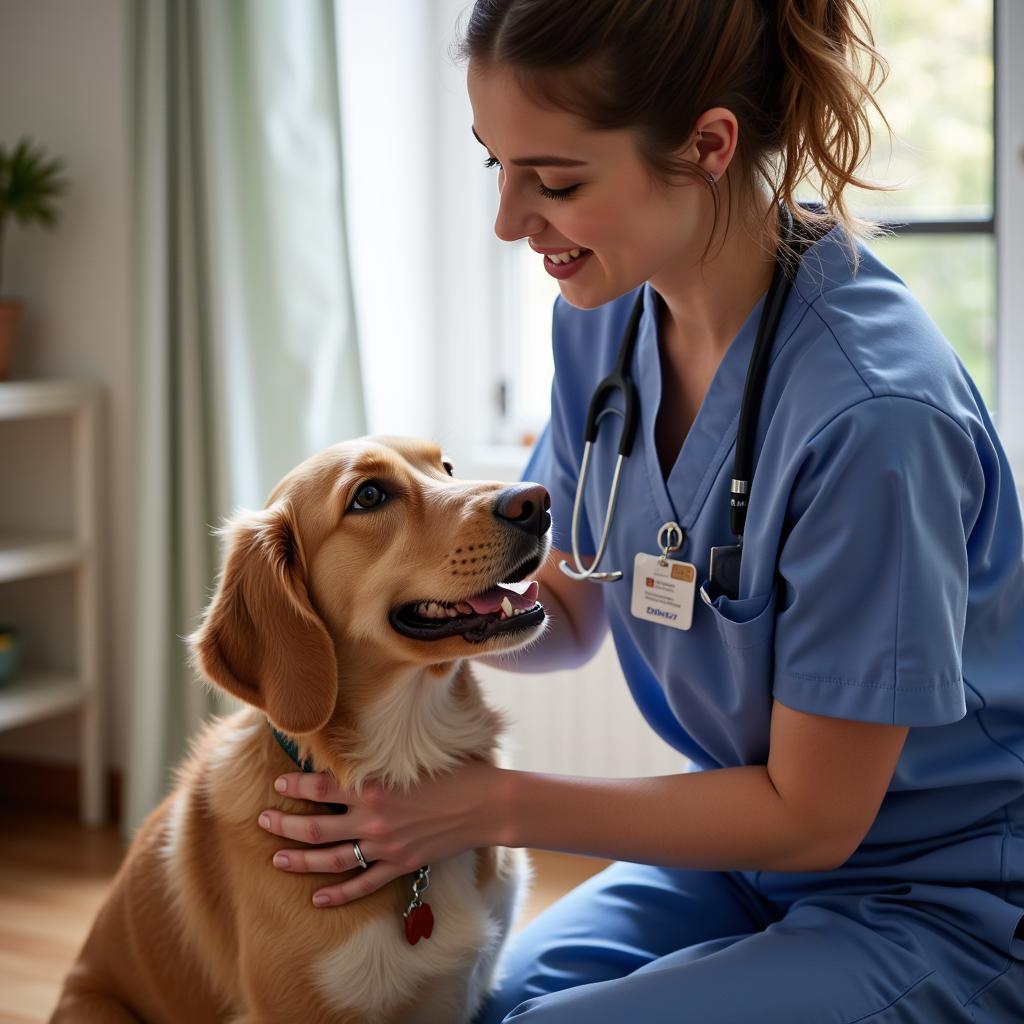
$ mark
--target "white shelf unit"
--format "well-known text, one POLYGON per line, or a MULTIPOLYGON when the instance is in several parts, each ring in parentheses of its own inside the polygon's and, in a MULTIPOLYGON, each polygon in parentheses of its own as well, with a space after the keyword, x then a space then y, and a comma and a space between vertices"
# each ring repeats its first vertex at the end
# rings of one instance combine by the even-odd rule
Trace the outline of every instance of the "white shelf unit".
POLYGON ((61 417, 71 420, 74 516, 73 537, 55 537, 0 530, 0 587, 15 586, 19 580, 63 572, 74 573, 77 632, 76 669, 69 673, 34 669, 23 662, 16 678, 0 689, 0 731, 75 710, 79 711, 79 785, 80 817, 84 823, 95 826, 105 821, 107 814, 103 764, 104 687, 101 666, 102 609, 100 599, 99 530, 99 425, 101 390, 93 380, 51 380, 0 382, 0 421, 61 417))

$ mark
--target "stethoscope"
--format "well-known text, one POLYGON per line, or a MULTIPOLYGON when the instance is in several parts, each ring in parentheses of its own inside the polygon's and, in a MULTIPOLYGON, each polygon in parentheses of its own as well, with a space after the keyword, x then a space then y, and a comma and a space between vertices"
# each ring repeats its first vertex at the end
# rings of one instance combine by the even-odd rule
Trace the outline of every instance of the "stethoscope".
MULTIPOLYGON (((644 300, 644 289, 640 288, 627 321, 615 366, 596 388, 589 405, 584 432, 585 442, 572 513, 571 534, 574 568, 563 558, 559 568, 572 579, 609 583, 623 578, 623 571, 600 572, 596 570, 604 555, 617 503, 623 461, 631 454, 637 426, 639 399, 630 371, 644 300), (596 440, 600 420, 611 413, 622 417, 623 423, 607 509, 597 552, 589 568, 583 567, 578 544, 579 519, 593 444, 596 440), (623 393, 624 410, 603 406, 614 391, 623 393)), ((710 548, 708 593, 702 587, 702 595, 707 602, 722 594, 735 599, 738 595, 743 536, 751 483, 754 436, 773 343, 783 309, 798 269, 800 256, 791 211, 783 204, 779 205, 784 235, 775 254, 775 270, 762 310, 753 350, 748 364, 738 426, 733 477, 730 489, 730 528, 737 540, 736 544, 710 548)), ((677 523, 666 523, 658 535, 665 554, 682 546, 683 534, 677 523)))

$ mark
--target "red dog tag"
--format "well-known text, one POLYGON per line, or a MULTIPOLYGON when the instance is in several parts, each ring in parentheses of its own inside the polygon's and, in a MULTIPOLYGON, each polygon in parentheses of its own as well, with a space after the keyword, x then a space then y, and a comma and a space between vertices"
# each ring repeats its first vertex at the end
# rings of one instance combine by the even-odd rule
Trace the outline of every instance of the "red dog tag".
POLYGON ((407 941, 414 946, 421 938, 430 938, 433 929, 434 921, 430 904, 424 903, 410 909, 405 916, 405 932, 407 941))

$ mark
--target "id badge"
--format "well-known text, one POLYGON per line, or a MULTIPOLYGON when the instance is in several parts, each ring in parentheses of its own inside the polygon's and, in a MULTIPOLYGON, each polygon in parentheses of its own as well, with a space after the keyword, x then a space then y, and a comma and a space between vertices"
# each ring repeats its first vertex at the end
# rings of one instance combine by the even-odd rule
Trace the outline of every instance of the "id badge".
POLYGON ((696 587, 696 568, 693 564, 668 558, 663 555, 648 554, 642 552, 635 555, 631 611, 634 617, 685 631, 691 629, 696 587))

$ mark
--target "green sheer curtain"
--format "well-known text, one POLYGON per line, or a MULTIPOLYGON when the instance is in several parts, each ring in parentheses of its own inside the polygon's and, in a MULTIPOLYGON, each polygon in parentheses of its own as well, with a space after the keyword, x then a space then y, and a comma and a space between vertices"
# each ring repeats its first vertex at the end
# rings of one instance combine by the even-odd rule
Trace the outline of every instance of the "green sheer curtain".
POLYGON ((222 553, 211 530, 238 507, 261 508, 276 481, 304 457, 334 442, 365 433, 365 413, 346 240, 335 16, 332 0, 216 0, 135 0, 133 7, 136 199, 136 459, 134 681, 127 742, 124 832, 130 835, 170 788, 172 767, 186 751, 189 737, 210 714, 231 710, 234 702, 206 688, 189 669, 183 637, 194 629, 215 583, 222 553))

